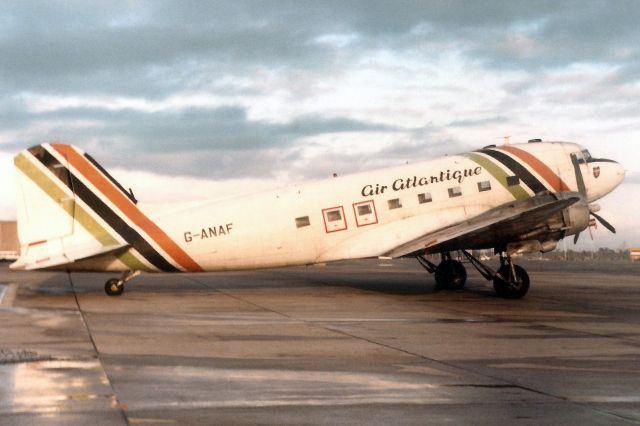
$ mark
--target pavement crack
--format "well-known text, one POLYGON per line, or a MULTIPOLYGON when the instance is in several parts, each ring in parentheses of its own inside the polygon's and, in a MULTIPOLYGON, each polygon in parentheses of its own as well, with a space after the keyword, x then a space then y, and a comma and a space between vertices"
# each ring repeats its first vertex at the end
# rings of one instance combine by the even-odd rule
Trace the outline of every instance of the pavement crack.
POLYGON ((96 355, 96 359, 99 363, 101 369, 111 391, 112 403, 112 407, 118 409, 126 425, 130 425, 130 423, 124 408, 124 405, 119 402, 114 385, 105 368, 94 338, 87 321, 86 316, 80 305, 77 293, 71 274, 67 273, 68 280, 71 287, 76 305, 87 334, 92 345, 96 355))

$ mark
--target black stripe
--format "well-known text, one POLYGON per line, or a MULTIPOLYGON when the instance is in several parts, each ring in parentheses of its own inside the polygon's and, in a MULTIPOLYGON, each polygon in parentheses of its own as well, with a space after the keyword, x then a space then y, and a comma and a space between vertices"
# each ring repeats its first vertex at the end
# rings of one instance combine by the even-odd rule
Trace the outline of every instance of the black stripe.
POLYGON ((49 152, 45 150, 43 146, 39 145, 37 146, 33 146, 27 150, 46 167, 59 179, 67 186, 71 188, 71 177, 68 169, 57 161, 49 152))
POLYGON ((130 192, 126 191, 122 185, 105 170, 94 158, 85 152, 84 157, 106 177, 126 196, 135 204, 137 204, 137 201, 130 192))
POLYGON ((81 199, 128 243, 134 248, 146 259, 160 270, 170 272, 180 271, 171 264, 162 256, 134 229, 130 226, 81 181, 45 149, 40 146, 29 148, 29 151, 46 167, 53 173, 81 199))
POLYGON ((598 158, 592 158, 588 160, 587 159, 587 163, 598 162, 603 162, 618 163, 615 161, 610 159, 598 158))
POLYGON ((572 153, 570 156, 573 165, 576 178, 576 181, 578 188, 579 193, 584 196, 586 195, 586 189, 584 181, 579 162, 575 153, 572 153))
POLYGON ((524 166, 514 159, 501 151, 485 149, 477 151, 492 157, 499 161, 508 168, 536 194, 547 190, 540 180, 527 170, 524 166))

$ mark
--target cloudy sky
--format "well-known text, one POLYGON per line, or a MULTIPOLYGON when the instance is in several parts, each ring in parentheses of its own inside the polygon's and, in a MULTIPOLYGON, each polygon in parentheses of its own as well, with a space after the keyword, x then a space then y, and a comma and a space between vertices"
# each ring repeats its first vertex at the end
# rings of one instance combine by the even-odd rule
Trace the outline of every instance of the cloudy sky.
POLYGON ((0 21, 0 219, 15 218, 10 158, 20 149, 54 139, 74 144, 89 152, 144 201, 214 197, 248 189, 259 190, 312 179, 387 166, 482 147, 510 135, 512 144, 534 138, 576 141, 588 147, 595 156, 620 160, 628 170, 626 182, 603 202, 601 214, 620 229, 616 237, 598 228, 595 243, 581 242, 586 247, 640 245, 640 235, 635 218, 640 190, 640 2, 634 1, 326 1, 212 2, 116 1, 30 1, 2 2, 0 21))

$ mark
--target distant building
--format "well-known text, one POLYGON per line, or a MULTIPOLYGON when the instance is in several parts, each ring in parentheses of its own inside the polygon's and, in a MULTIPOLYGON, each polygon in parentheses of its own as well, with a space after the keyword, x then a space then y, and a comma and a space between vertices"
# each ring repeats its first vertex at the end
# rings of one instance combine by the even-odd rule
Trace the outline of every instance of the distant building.
POLYGON ((640 248, 631 248, 630 251, 630 259, 632 262, 639 261, 640 261, 640 248))
POLYGON ((17 225, 16 221, 0 221, 0 260, 13 260, 17 259, 19 251, 20 250, 17 232, 17 225))

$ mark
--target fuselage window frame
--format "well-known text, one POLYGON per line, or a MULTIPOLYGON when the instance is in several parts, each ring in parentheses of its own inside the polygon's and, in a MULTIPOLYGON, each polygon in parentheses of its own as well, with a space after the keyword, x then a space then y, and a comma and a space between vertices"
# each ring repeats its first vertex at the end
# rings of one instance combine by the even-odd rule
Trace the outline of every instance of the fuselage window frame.
POLYGON ((387 202, 389 211, 390 210, 392 210, 402 208, 402 204, 400 199, 398 198, 394 198, 396 199, 389 199, 387 202))
POLYGON ((513 175, 511 176, 507 176, 506 178, 506 182, 508 186, 516 186, 520 184, 520 180, 518 176, 517 175, 513 175))
POLYGON ((462 191, 460 186, 458 186, 454 187, 448 188, 448 192, 449 198, 453 198, 457 197, 462 196, 462 191))
POLYGON ((360 202, 353 203, 353 209, 357 227, 359 227, 377 224, 378 222, 377 214, 375 204, 373 200, 369 200, 360 202))
POLYGON ((344 208, 340 206, 322 209, 322 214, 326 233, 329 233, 346 230, 348 228, 344 212, 344 208))
POLYGON ((481 181, 477 182, 478 190, 480 192, 490 191, 492 189, 491 186, 491 182, 488 180, 484 181, 481 181))
POLYGON ((427 192, 428 193, 420 193, 417 195, 419 204, 423 204, 432 202, 433 201, 432 198, 431 193, 427 192))
POLYGON ((301 216, 303 217, 299 217, 295 218, 296 228, 301 228, 310 226, 310 221, 309 216, 301 216))

